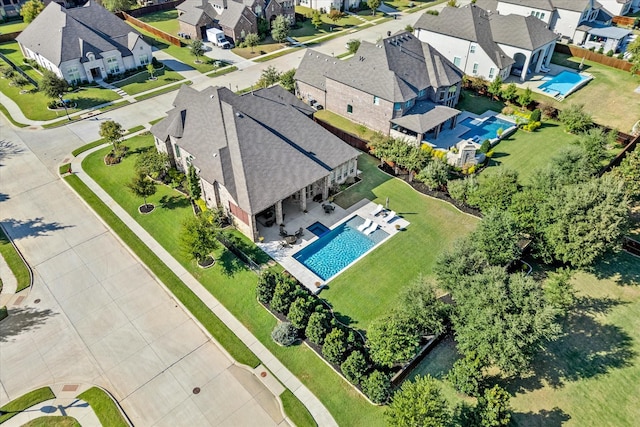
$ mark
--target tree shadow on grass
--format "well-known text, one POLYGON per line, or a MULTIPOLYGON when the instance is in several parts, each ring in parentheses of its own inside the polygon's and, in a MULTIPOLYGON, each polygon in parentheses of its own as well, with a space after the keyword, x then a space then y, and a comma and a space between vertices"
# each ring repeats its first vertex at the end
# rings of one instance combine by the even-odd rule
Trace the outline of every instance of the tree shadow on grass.
POLYGON ((550 410, 542 410, 536 413, 531 412, 523 413, 519 413, 517 412, 513 414, 513 419, 517 425, 529 426, 554 427, 562 426, 566 422, 571 419, 571 416, 560 409, 561 408, 556 407, 550 410))
POLYGON ((182 196, 170 196, 164 195, 160 200, 160 206, 165 209, 169 209, 170 210, 178 208, 184 208, 190 206, 189 200, 182 196))
POLYGON ((591 272, 600 280, 605 279, 611 280, 620 286, 640 286, 640 259, 623 251, 618 253, 608 256, 599 262, 593 267, 591 272))
POLYGON ((47 321, 48 318, 58 314, 49 309, 39 310, 33 307, 19 307, 17 308, 9 308, 9 316, 2 321, 2 326, 0 329, 0 342, 9 342, 11 338, 20 334, 25 333, 40 326, 47 321))
POLYGON ((629 366, 636 353, 632 348, 633 342, 631 338, 623 329, 616 325, 602 323, 597 317, 605 314, 615 307, 626 303, 608 298, 595 298, 583 297, 578 302, 577 306, 564 321, 564 334, 556 341, 551 343, 534 359, 530 376, 499 382, 506 382, 505 388, 513 394, 542 388, 545 382, 552 387, 562 387, 565 382, 595 377, 607 373, 612 370, 629 366))
POLYGON ((217 264, 220 266, 222 273, 226 276, 230 277, 234 276, 238 272, 247 270, 248 268, 242 261, 231 252, 229 250, 225 250, 217 260, 217 264))
POLYGON ((50 232, 72 227, 74 226, 66 226, 56 222, 52 222, 48 223, 44 222, 42 217, 32 219, 24 220, 10 219, 6 219, 3 221, 3 225, 8 234, 15 240, 26 237, 38 237, 50 235, 50 232))

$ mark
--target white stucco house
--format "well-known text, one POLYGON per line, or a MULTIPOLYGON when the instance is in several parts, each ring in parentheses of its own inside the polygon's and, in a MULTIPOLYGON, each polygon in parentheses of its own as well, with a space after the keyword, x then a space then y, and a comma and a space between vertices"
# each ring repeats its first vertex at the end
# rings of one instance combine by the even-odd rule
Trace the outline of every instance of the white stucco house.
POLYGON ((307 7, 312 9, 322 11, 328 13, 331 9, 344 10, 349 10, 359 6, 361 0, 296 0, 296 5, 301 6, 307 7))
POLYGON ((615 16, 618 15, 624 15, 628 13, 632 10, 633 0, 598 0, 606 10, 615 16))
POLYGON ((146 65, 152 61, 152 48, 138 32, 94 1, 90 0, 84 6, 67 9, 54 2, 50 3, 16 39, 25 58, 37 61, 40 66, 55 73, 72 84, 84 81, 90 82, 115 74, 146 65))
POLYGON ((438 16, 425 14, 419 18, 414 27, 414 33, 419 40, 427 42, 466 74, 472 76, 481 76, 491 81, 498 76, 505 80, 510 74, 518 75, 522 81, 526 80, 528 72, 539 72, 548 68, 558 36, 550 30, 544 22, 532 16, 508 15, 490 13, 474 4, 459 8, 445 7, 438 16))

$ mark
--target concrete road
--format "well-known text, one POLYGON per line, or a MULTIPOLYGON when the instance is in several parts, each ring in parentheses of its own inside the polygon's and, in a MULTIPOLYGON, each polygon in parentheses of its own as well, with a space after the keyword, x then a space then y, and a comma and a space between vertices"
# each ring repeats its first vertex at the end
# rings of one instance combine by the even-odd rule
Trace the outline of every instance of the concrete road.
MULTIPOLYGON (((32 291, 15 296, 8 304, 10 316, 0 324, 0 405, 30 390, 44 385, 86 383, 100 385, 112 393, 135 424, 140 426, 263 425, 286 425, 277 400, 251 372, 237 366, 200 328, 145 268, 43 162, 27 148, 20 135, 7 127, 7 123, 1 118, 0 131, 3 142, 0 154, 0 191, 3 195, 0 210, 0 221, 34 270, 35 279, 32 291), (192 393, 195 387, 201 388, 198 394, 192 393)), ((41 132, 22 131, 44 158, 57 158, 85 132, 81 122, 75 129, 71 127, 41 132)))

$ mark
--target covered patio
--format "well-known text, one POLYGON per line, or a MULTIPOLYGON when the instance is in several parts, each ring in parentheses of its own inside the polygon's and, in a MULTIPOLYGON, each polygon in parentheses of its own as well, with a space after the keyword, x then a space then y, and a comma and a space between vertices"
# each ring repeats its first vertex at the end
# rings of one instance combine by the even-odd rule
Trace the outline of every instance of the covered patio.
POLYGON ((588 49, 594 48, 596 50, 602 49, 604 53, 611 51, 615 53, 623 51, 627 41, 628 36, 632 34, 632 30, 610 26, 598 26, 588 27, 584 25, 578 28, 586 31, 585 41, 582 46, 588 49))
POLYGON ((444 129, 452 129, 456 127, 458 114, 459 115, 460 111, 456 109, 428 101, 420 101, 405 115, 390 120, 391 124, 390 135, 395 138, 400 138, 419 145, 426 139, 437 139, 440 133, 444 129))

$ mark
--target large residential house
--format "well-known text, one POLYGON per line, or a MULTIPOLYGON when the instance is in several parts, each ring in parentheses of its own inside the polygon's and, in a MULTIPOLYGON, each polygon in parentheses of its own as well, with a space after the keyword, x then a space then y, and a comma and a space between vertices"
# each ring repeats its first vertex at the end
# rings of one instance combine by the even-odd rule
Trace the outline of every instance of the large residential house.
POLYGON ((550 30, 544 22, 532 16, 491 14, 474 4, 459 8, 446 7, 437 15, 423 14, 415 24, 415 36, 423 41, 427 42, 468 75, 479 76, 492 80, 499 76, 504 80, 511 74, 517 74, 523 82, 529 71, 537 72, 548 68, 558 36, 550 30))
POLYGON ((194 39, 206 39, 206 29, 213 28, 220 28, 226 36, 235 42, 243 40, 248 33, 258 33, 258 19, 262 18, 271 22, 279 15, 284 15, 292 24, 295 19, 295 9, 294 0, 187 0, 176 7, 179 14, 178 19, 181 33, 187 34, 194 39))
POLYGON ((138 32, 92 0, 80 7, 66 9, 56 3, 50 3, 16 39, 25 58, 37 61, 40 66, 53 72, 73 84, 85 81, 91 82, 105 78, 109 75, 119 74, 127 70, 144 66, 152 61, 152 48, 138 32))
MULTIPOLYGON (((512 14, 526 16, 535 16, 547 24, 551 30, 560 35, 565 39, 579 45, 584 43, 589 29, 609 26, 614 14, 606 9, 599 1, 593 0, 477 0, 476 5, 492 13, 498 13, 502 15, 512 14)), ((620 0, 625 2, 628 0, 620 0)))
POLYGON ((452 62, 430 45, 422 42, 410 33, 402 32, 374 44, 363 41, 354 57, 343 61, 312 50, 307 50, 295 74, 297 95, 308 101, 315 100, 328 110, 382 133, 417 143, 430 139, 435 139, 445 126, 454 127, 459 111, 453 108, 458 102, 463 74, 452 62))
POLYGON ((628 13, 632 10, 632 5, 633 7, 634 0, 599 0, 603 7, 614 16, 620 15, 624 15, 628 13))
POLYGON ((307 203, 328 198, 330 188, 356 175, 359 152, 314 122, 310 117, 312 110, 290 93, 279 86, 240 96, 223 87, 210 87, 201 91, 182 85, 173 103, 174 107, 163 120, 151 127, 157 150, 168 153, 171 163, 184 172, 192 164, 199 174, 203 198, 209 207, 222 207, 239 230, 253 240, 258 240, 258 220, 268 218, 264 225, 282 224, 284 220, 283 201, 292 202, 302 211, 307 211, 307 203))
POLYGON ((316 10, 320 11, 324 13, 328 13, 332 9, 347 11, 355 8, 359 6, 361 0, 296 0, 296 5, 307 7, 316 10))

